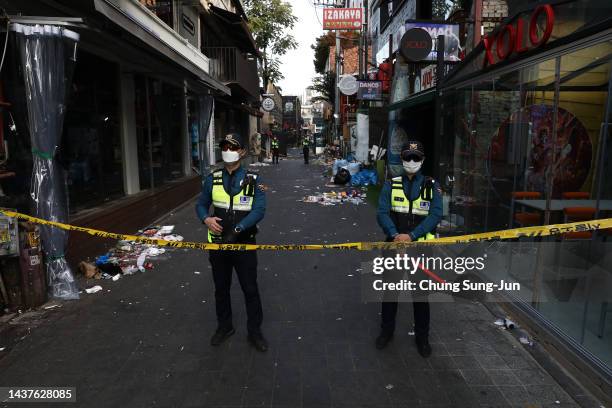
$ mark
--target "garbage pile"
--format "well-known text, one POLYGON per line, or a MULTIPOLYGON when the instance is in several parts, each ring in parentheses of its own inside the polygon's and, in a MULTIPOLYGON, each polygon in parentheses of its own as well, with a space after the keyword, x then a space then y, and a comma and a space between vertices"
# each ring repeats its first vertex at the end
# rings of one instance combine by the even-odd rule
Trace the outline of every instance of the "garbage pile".
POLYGON ((331 183, 338 185, 345 185, 349 183, 353 186, 360 186, 375 185, 378 181, 376 171, 371 169, 362 169, 361 163, 357 162, 350 162, 346 160, 339 159, 334 161, 332 168, 332 176, 331 183))
MULTIPOLYGON (((97 257, 93 263, 83 261, 79 265, 79 269, 84 276, 88 279, 111 279, 115 281, 124 275, 129 275, 139 272, 144 272, 148 269, 153 269, 154 266, 150 259, 157 258, 168 250, 153 244, 141 243, 131 241, 119 240, 116 245, 105 254, 97 257)), ((137 235, 145 238, 156 239, 171 241, 182 241, 183 237, 174 233, 174 225, 166 226, 152 226, 139 231, 137 235)))
POLYGON ((349 203, 357 205, 365 203, 366 194, 364 191, 357 189, 351 189, 347 191, 337 192, 333 191, 324 193, 320 193, 316 195, 308 195, 301 201, 309 203, 317 203, 324 206, 332 206, 340 204, 349 203))

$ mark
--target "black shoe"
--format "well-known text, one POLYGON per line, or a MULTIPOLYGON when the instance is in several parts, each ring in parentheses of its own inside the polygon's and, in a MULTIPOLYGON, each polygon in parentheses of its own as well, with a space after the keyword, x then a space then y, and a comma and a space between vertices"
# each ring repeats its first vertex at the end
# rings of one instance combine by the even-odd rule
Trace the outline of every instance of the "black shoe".
POLYGON ((423 357, 425 358, 429 357, 432 353, 432 349, 430 345, 427 337, 418 338, 418 336, 415 340, 419 354, 423 357))
POLYGON ((217 330, 211 339, 211 345, 215 346, 219 346, 220 345, 235 333, 235 329, 233 328, 229 328, 231 329, 217 329, 217 330))
POLYGON ((381 333, 377 338, 376 341, 376 348, 380 350, 385 348, 391 340, 393 338, 393 334, 382 332, 381 333))
POLYGON ((262 334, 258 333, 259 334, 249 334, 248 336, 248 340, 250 344, 252 344, 257 351, 263 352, 267 351, 268 347, 267 341, 265 339, 262 334))

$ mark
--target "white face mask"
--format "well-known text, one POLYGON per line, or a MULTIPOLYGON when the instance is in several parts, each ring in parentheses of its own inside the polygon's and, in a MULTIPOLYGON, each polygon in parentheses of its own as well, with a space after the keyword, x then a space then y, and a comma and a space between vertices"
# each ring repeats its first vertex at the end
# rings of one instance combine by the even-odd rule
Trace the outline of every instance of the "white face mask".
POLYGON ((403 167, 405 171, 409 174, 414 174, 418 172, 421 168, 424 160, 419 161, 421 162, 416 162, 411 160, 409 161, 403 161, 403 167))
POLYGON ((233 163, 237 162, 240 158, 240 154, 236 151, 232 151, 228 150, 229 151, 222 151, 222 160, 226 163, 233 163))

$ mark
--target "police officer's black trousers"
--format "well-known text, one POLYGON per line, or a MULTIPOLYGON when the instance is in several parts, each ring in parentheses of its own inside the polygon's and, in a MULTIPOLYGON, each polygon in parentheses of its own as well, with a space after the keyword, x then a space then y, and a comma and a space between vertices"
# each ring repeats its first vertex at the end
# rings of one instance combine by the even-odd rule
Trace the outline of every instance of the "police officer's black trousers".
POLYGON ((273 159, 273 164, 278 164, 279 162, 279 149, 272 149, 273 159))
MULTIPOLYGON (((429 333, 430 311, 429 302, 426 300, 422 300, 418 301, 413 301, 415 332, 415 336, 422 338, 427 338, 429 333)), ((398 302, 382 302, 381 319, 382 317, 381 327, 382 331, 387 334, 393 334, 395 328, 396 318, 398 307, 398 302)))
POLYGON ((247 314, 247 329, 250 334, 259 334, 263 317, 262 306, 257 283, 257 251, 210 251, 210 258, 215 286, 216 312, 218 321, 218 328, 223 329, 229 329, 233 327, 230 291, 232 280, 233 269, 235 270, 244 295, 247 314))
POLYGON ((305 164, 308 164, 309 160, 309 149, 308 147, 304 147, 303 149, 304 161, 305 164))

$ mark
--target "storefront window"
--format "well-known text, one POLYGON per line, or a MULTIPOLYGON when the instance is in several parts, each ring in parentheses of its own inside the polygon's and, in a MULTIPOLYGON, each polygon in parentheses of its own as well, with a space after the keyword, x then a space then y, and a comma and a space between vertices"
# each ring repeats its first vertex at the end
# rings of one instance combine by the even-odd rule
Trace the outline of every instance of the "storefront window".
MULTIPOLYGON (((612 68, 612 45, 610 41, 603 42, 503 74, 485 77, 463 87, 446 91, 443 102, 444 130, 454 129, 454 142, 452 192, 448 220, 457 232, 479 232, 552 223, 588 221, 612 216, 612 167, 607 159, 612 152, 612 127, 605 123, 612 119, 608 92, 612 68)), ((612 314, 609 295, 612 282, 608 231, 596 235, 556 236, 521 244, 508 243, 508 278, 522 283, 520 299, 534 307, 542 317, 608 365, 612 367, 612 314), (530 257, 534 262, 527 266, 519 260, 530 257)))
POLYGON ((114 64, 82 51, 75 69, 72 90, 64 123, 64 129, 60 159, 66 168, 70 210, 73 213, 85 208, 89 208, 123 195, 122 157, 117 100, 117 70, 114 64))
POLYGON ((154 80, 136 76, 135 80, 136 90, 136 115, 140 187, 144 189, 160 186, 170 181, 181 178, 183 174, 182 165, 182 155, 183 141, 181 137, 181 93, 179 88, 154 80))

